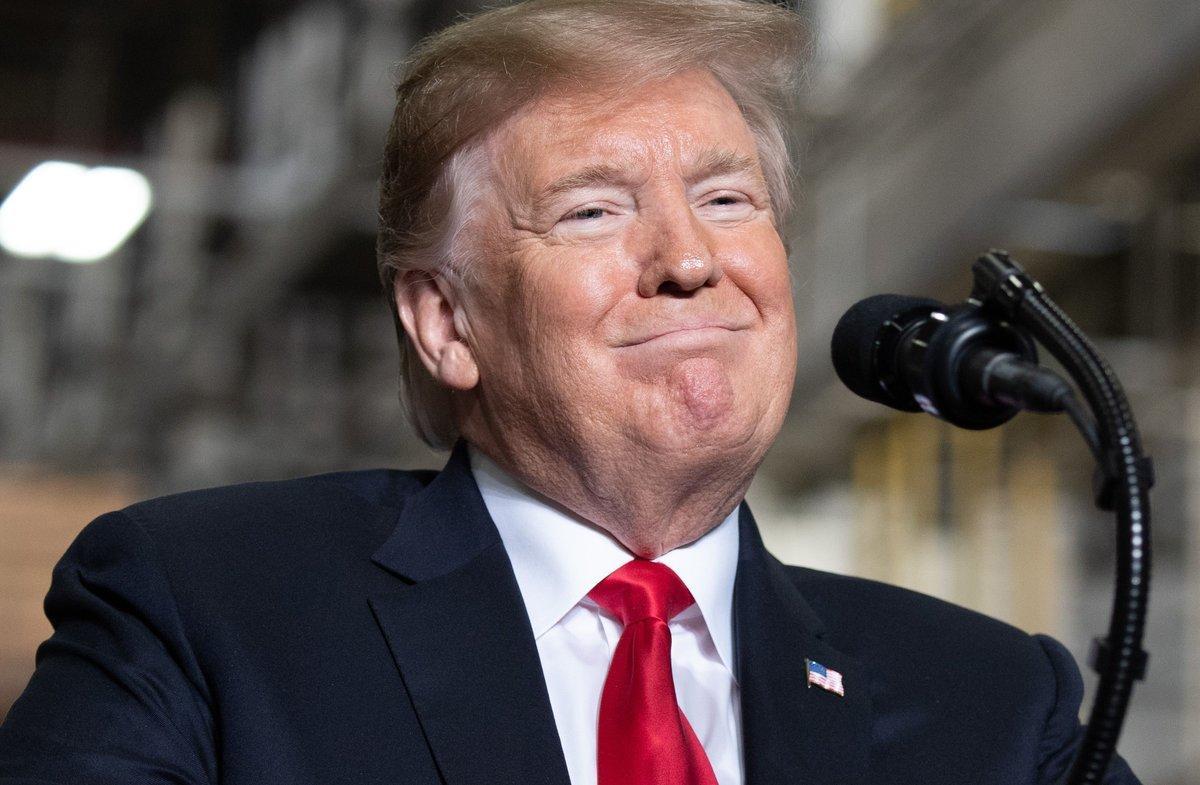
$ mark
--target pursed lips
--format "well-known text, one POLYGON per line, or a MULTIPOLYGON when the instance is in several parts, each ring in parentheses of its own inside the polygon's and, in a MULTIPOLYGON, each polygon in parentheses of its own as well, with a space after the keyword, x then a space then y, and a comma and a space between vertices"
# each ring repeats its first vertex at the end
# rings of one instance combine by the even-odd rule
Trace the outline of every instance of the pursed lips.
POLYGON ((623 339, 614 344, 618 349, 645 344, 660 338, 673 335, 691 333, 709 330, 720 330, 730 332, 734 332, 746 329, 751 325, 745 323, 719 319, 717 320, 689 321, 677 324, 658 325, 648 331, 636 333, 632 338, 623 339))

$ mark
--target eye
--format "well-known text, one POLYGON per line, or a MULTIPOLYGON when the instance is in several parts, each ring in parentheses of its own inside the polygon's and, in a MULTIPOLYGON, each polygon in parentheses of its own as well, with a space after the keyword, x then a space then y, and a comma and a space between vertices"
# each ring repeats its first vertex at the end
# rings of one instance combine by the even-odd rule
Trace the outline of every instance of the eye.
POLYGON ((563 219, 569 221, 573 220, 586 221, 597 219, 602 217, 607 213, 602 207, 584 207, 572 211, 566 215, 563 219))
POLYGON ((557 225, 557 232, 591 236, 613 229, 616 218, 626 212, 619 206, 607 203, 597 204, 593 203, 573 208, 559 218, 557 225))
POLYGON ((730 191, 725 191, 713 194, 702 201, 698 209, 703 213, 720 220, 738 220, 749 217, 754 211, 754 205, 746 194, 730 191))

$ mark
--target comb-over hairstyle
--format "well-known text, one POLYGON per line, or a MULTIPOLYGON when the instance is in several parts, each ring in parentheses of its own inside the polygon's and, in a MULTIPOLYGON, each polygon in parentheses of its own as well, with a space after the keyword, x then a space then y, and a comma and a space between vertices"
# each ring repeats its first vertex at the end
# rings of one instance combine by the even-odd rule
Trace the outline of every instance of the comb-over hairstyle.
POLYGON ((511 115, 552 88, 594 93, 656 81, 698 68, 709 70, 731 95, 755 137, 777 227, 783 225, 791 205, 791 165, 788 150, 788 121, 807 41, 799 15, 771 3, 752 0, 530 0, 480 13, 421 41, 401 68, 381 179, 377 249, 378 269, 392 308, 401 350, 401 396, 415 433, 436 450, 450 447, 459 434, 453 418, 450 393, 426 371, 401 323, 394 294, 395 282, 410 271, 461 278, 471 267, 470 211, 488 165, 484 140, 511 115))

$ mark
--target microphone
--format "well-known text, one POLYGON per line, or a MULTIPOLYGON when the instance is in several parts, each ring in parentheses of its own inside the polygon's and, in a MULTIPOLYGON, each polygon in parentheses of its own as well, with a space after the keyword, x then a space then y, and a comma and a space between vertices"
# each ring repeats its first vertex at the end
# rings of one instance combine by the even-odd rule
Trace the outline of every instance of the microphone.
POLYGON ((1058 375, 1037 365, 1037 351, 1033 340, 1016 326, 991 314, 973 300, 952 308, 932 299, 883 294, 860 300, 843 315, 834 331, 831 346, 833 364, 839 378, 853 392, 866 399, 904 411, 924 411, 962 428, 981 430, 1004 424, 1023 409, 1045 412, 1062 411, 1074 389, 1058 375))

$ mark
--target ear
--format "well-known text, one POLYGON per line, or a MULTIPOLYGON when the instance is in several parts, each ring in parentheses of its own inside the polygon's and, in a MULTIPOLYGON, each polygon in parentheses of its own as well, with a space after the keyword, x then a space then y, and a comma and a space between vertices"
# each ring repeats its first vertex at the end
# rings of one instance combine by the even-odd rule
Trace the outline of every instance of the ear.
POLYGON ((473 353, 460 332, 462 315, 458 310, 457 295, 446 279, 436 273, 420 271, 406 271, 394 279, 393 291, 400 319, 421 361, 434 378, 450 389, 465 391, 475 387, 479 379, 479 370, 473 353))

